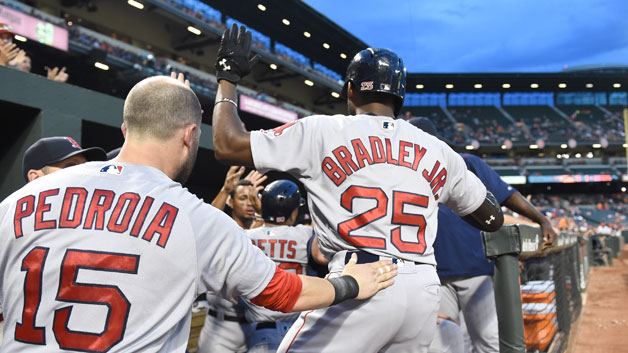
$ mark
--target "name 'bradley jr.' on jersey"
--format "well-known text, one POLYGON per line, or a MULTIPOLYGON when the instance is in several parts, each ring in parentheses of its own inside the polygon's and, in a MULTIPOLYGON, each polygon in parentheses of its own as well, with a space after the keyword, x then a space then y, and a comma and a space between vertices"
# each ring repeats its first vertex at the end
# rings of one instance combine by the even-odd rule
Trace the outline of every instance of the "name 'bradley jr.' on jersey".
MULTIPOLYGON (((324 158, 321 166, 324 173, 338 186, 342 185, 349 175, 369 165, 384 163, 408 168, 417 171, 420 163, 428 149, 415 143, 402 140, 393 146, 391 139, 387 138, 382 139, 376 136, 369 136, 368 141, 358 138, 351 140, 353 155, 347 146, 341 145, 331 151, 338 163, 329 155, 324 158)), ((447 177, 447 169, 441 167, 441 162, 437 160, 431 168, 422 170, 422 175, 430 185, 435 199, 439 199, 438 191, 445 185, 447 177)))
POLYGON ((33 217, 34 231, 63 228, 76 228, 80 226, 84 229, 107 230, 112 232, 123 233, 130 229, 129 236, 140 237, 150 243, 154 236, 158 235, 157 245, 165 248, 179 210, 178 208, 165 202, 158 206, 154 205, 154 198, 147 196, 143 197, 133 192, 126 192, 120 195, 114 206, 115 191, 96 189, 90 194, 84 187, 66 187, 62 197, 59 188, 42 191, 37 196, 33 195, 24 196, 17 201, 13 219, 13 226, 15 238, 20 238, 24 235, 23 226, 23 221, 33 217), (141 232, 147 216, 153 207, 159 209, 143 232, 141 232), (63 202, 59 214, 49 214, 53 203, 63 202), (135 210, 139 205, 139 212, 133 217, 135 210), (108 212, 112 207, 114 211, 108 212))

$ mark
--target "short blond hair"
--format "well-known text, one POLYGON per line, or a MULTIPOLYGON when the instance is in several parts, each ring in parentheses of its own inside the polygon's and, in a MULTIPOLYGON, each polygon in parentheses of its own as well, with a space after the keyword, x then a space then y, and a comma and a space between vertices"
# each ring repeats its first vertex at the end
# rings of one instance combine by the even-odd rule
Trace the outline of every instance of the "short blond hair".
POLYGON ((132 88, 125 100, 123 116, 127 132, 134 135, 151 137, 161 140, 169 140, 178 129, 190 124, 200 125, 202 112, 200 103, 194 92, 188 87, 176 80, 165 76, 158 76, 142 80, 132 88))

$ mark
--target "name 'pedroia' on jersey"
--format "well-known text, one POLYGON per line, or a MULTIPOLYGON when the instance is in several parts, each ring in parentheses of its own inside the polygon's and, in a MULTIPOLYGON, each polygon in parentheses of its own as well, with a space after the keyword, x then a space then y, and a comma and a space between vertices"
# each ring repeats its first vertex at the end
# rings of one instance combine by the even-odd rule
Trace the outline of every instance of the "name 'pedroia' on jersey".
MULTIPOLYGON (((370 165, 384 163, 412 169, 418 172, 419 164, 426 153, 427 149, 411 142, 401 140, 395 144, 388 138, 382 139, 376 136, 370 136, 367 141, 359 138, 353 139, 350 147, 341 145, 332 150, 333 157, 328 155, 323 159, 321 167, 324 173, 339 187, 347 178, 355 172, 370 165)), ((447 177, 447 170, 441 166, 441 162, 437 160, 431 168, 423 169, 422 176, 429 182, 435 199, 439 198, 438 192, 445 185, 447 177)))
POLYGON ((59 188, 42 191, 37 196, 33 195, 24 196, 17 201, 14 216, 14 232, 16 240, 24 236, 23 222, 32 218, 35 232, 49 229, 76 228, 80 226, 84 229, 104 230, 106 226, 110 232, 123 233, 129 231, 129 235, 136 238, 140 237, 146 241, 151 242, 154 236, 159 235, 156 244, 161 247, 165 248, 178 213, 178 208, 165 202, 161 203, 148 226, 144 227, 147 216, 154 207, 154 198, 149 196, 141 197, 138 193, 127 192, 120 195, 116 200, 114 191, 96 189, 90 193, 85 188, 77 187, 67 187, 62 198, 59 192, 59 188), (51 214, 52 204, 62 202, 58 214, 51 214), (139 211, 135 212, 139 205, 139 211))

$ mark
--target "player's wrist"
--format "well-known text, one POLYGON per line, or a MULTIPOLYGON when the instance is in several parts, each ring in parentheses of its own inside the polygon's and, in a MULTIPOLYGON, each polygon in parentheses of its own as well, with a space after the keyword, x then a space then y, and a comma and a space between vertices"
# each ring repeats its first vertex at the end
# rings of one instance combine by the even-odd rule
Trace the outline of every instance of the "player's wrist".
POLYGON ((335 292, 334 296, 334 300, 331 305, 334 305, 347 300, 356 298, 359 293, 359 285, 356 279, 349 275, 344 275, 340 277, 326 279, 331 283, 334 288, 335 292))

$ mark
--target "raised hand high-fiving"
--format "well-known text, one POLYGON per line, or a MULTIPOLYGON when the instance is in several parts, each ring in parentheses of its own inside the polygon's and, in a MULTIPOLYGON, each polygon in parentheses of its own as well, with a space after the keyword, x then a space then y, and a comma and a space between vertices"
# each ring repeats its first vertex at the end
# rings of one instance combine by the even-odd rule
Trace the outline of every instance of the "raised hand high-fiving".
POLYGON ((239 27, 234 23, 230 31, 228 28, 223 34, 217 55, 216 65, 215 63, 217 81, 225 80, 235 84, 242 78, 251 72, 253 67, 259 59, 259 55, 251 56, 251 45, 252 39, 251 32, 247 31, 243 25, 239 27))

